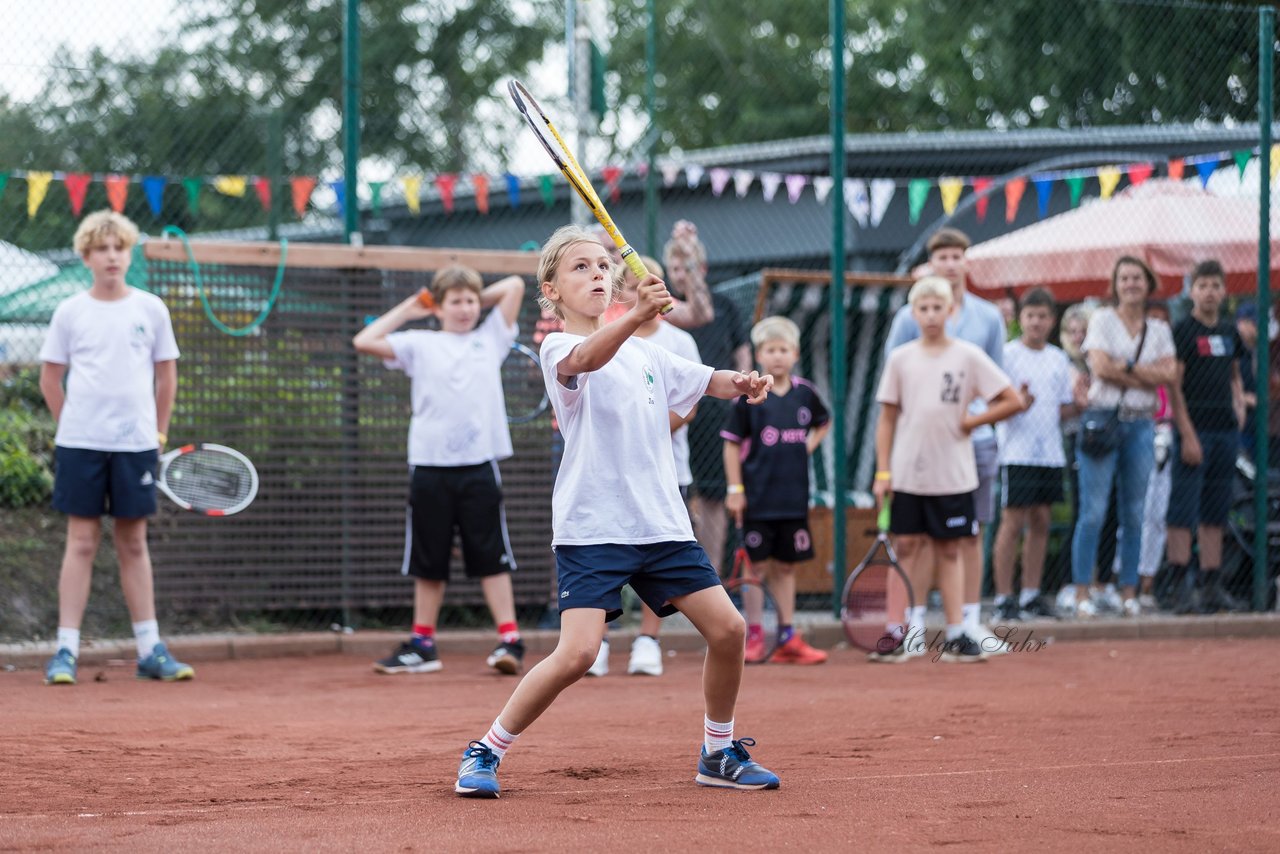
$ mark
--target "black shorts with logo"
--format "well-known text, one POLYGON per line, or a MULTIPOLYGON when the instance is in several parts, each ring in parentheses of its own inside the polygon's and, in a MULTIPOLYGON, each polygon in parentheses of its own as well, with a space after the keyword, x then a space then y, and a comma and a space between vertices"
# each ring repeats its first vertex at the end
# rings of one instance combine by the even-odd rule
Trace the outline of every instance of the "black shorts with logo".
POLYGON ((752 562, 772 559, 785 563, 795 563, 811 560, 814 555, 813 542, 806 518, 781 520, 760 520, 744 519, 743 543, 752 562))
POLYGON ((472 578, 484 577, 515 569, 516 565, 508 533, 497 461, 492 461, 473 465, 445 467, 417 466, 412 467, 402 574, 428 580, 443 581, 449 579, 452 548, 455 532, 460 535, 466 575, 472 578))
POLYGON ((948 495, 917 495, 909 493, 895 492, 892 498, 890 525, 891 533, 902 535, 924 535, 941 540, 962 538, 977 535, 978 529, 973 492, 948 495))

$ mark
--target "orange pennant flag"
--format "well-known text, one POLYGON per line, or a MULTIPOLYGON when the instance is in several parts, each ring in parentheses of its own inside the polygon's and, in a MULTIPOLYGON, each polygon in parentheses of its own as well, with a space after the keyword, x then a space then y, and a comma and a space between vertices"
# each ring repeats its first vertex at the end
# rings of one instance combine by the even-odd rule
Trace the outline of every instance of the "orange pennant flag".
POLYGON ((473 174, 471 178, 474 189, 477 210, 483 214, 488 214, 489 210, 489 180, 487 176, 483 174, 473 174))
POLYGON ((317 183, 316 177, 300 176, 291 179, 292 204, 296 214, 299 218, 303 217, 317 183))
POLYGON ((1168 161, 1167 170, 1169 178, 1176 180, 1182 180, 1185 168, 1185 161, 1181 158, 1173 158, 1168 161))
POLYGON ((115 212, 119 213, 123 211, 127 197, 130 180, 128 176, 113 174, 107 176, 104 182, 110 206, 115 212))
POLYGON ((1010 181, 1005 185, 1006 211, 1006 221, 1011 224, 1016 218, 1019 206, 1028 182, 1026 178, 1018 178, 1010 181))

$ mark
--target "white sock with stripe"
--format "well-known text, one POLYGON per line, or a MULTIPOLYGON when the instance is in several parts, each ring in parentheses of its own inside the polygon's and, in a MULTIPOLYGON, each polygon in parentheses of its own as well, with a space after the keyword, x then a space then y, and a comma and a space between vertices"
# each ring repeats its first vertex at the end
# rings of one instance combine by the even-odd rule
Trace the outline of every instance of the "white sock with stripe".
POLYGON ((160 638, 157 619, 134 622, 132 626, 134 632, 139 660, 143 660, 150 656, 156 645, 160 643, 160 638))
POLYGON ((1025 607, 1037 598, 1040 594, 1040 590, 1038 587, 1034 588, 1024 588, 1021 590, 1019 602, 1020 607, 1025 607))
POLYGON ((733 741, 734 723, 732 719, 726 723, 715 722, 704 716, 704 744, 706 752, 710 754, 729 747, 733 741))
POLYGON ((975 636, 981 632, 981 603, 967 603, 962 606, 962 613, 963 617, 962 622, 964 629, 974 634, 975 636))
POLYGON ((81 632, 79 628, 60 627, 57 630, 57 645, 59 649, 64 648, 68 649, 74 657, 79 657, 80 640, 81 632))
POLYGON ((519 735, 508 732, 501 724, 499 719, 495 719, 489 731, 480 741, 487 746, 501 759, 512 746, 519 735))

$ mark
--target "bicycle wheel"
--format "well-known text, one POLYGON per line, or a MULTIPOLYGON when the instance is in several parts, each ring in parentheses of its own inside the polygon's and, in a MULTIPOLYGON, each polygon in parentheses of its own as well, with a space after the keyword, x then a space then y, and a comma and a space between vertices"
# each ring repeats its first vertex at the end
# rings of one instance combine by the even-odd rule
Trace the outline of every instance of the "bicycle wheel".
POLYGON ((764 663, 777 649, 779 621, 777 603, 767 586, 761 581, 744 577, 727 581, 724 586, 734 606, 742 616, 747 626, 747 663, 764 663))

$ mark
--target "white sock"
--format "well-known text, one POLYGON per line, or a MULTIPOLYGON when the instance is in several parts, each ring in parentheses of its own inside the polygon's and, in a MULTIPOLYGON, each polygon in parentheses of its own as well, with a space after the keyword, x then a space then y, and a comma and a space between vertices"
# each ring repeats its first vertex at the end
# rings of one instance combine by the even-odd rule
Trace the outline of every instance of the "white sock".
POLYGON ((1024 607, 1036 599, 1040 594, 1039 588, 1028 588, 1024 587, 1021 591, 1020 596, 1020 607, 1024 607))
POLYGON ((156 645, 160 643, 160 637, 157 620, 153 619, 133 623, 132 626, 135 636, 139 661, 150 656, 156 645))
POLYGON ((997 606, 1001 606, 1007 601, 1011 598, 1011 594, 998 594, 995 598, 995 603, 997 606))
POLYGON ((946 626, 945 633, 945 637, 947 641, 953 641, 957 639, 964 633, 965 625, 952 625, 950 624, 946 626))
POLYGON ((508 732, 501 724, 499 719, 495 719, 489 731, 480 741, 486 745, 501 759, 512 746, 519 735, 508 732))
POLYGON ((731 745, 733 739, 734 723, 733 719, 726 723, 715 722, 704 715, 704 743, 705 749, 708 754, 727 748, 731 745))
POLYGON ((57 647, 60 649, 65 648, 69 650, 75 658, 79 658, 80 640, 81 634, 80 629, 64 627, 59 626, 57 630, 57 647))
POLYGON ((967 603, 962 606, 963 624, 965 628, 977 631, 980 627, 981 607, 980 603, 967 603))
POLYGON ((919 632, 923 633, 925 626, 925 617, 927 610, 927 606, 923 605, 912 606, 908 611, 908 635, 919 632))

